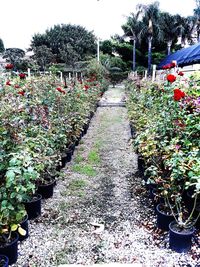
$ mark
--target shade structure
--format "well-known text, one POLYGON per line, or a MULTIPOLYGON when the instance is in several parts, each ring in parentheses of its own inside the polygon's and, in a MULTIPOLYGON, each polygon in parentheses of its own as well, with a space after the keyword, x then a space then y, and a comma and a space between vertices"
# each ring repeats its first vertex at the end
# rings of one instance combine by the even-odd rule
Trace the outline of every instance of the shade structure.
POLYGON ((178 66, 184 66, 193 64, 198 63, 200 63, 200 43, 198 43, 196 44, 186 48, 181 49, 176 52, 169 55, 163 60, 162 60, 158 66, 158 69, 160 69, 164 66, 170 63, 174 60, 177 62, 178 66))

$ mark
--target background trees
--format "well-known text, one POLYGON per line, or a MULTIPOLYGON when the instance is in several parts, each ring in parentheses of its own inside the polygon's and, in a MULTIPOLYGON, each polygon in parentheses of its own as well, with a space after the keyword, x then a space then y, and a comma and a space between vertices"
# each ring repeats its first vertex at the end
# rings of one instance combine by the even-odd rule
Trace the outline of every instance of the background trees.
POLYGON ((46 30, 44 34, 35 34, 32 39, 31 44, 31 48, 34 52, 35 58, 40 66, 43 68, 50 63, 65 63, 69 66, 74 67, 74 64, 78 61, 83 61, 96 54, 96 40, 94 35, 92 32, 88 32, 84 27, 78 25, 64 24, 61 25, 56 25, 51 28, 46 30))
POLYGON ((196 4, 196 7, 192 16, 184 17, 178 14, 172 15, 167 12, 161 12, 158 1, 148 5, 139 5, 135 13, 132 12, 127 18, 126 23, 122 27, 124 34, 121 36, 115 36, 111 39, 113 44, 112 51, 117 54, 126 62, 128 67, 131 68, 131 63, 133 63, 133 68, 139 69, 148 67, 149 74, 151 69, 151 64, 157 64, 167 55, 189 44, 193 44, 200 41, 200 0, 195 0, 196 4), (127 42, 125 36, 129 36, 130 38, 127 42), (135 56, 133 55, 135 50, 135 56))
POLYGON ((4 46, 3 40, 0 38, 0 53, 4 52, 5 49, 4 46))

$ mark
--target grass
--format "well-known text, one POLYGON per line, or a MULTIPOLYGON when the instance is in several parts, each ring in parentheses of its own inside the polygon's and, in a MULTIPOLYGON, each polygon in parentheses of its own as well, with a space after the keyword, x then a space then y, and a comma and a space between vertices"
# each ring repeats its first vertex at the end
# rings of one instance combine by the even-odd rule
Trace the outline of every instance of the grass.
POLYGON ((72 180, 69 185, 69 189, 71 190, 75 190, 84 188, 87 184, 87 182, 85 180, 81 179, 75 179, 77 180, 72 180))
POLYGON ((84 161, 84 157, 80 155, 77 155, 75 159, 74 160, 75 163, 80 163, 84 161))
POLYGON ((94 164, 100 163, 100 158, 99 154, 97 150, 91 150, 88 155, 88 161, 92 163, 96 163, 94 164))
POLYGON ((92 165, 90 164, 80 165, 82 164, 77 164, 73 165, 72 169, 74 172, 78 172, 78 173, 87 175, 88 176, 96 176, 96 172, 92 165))

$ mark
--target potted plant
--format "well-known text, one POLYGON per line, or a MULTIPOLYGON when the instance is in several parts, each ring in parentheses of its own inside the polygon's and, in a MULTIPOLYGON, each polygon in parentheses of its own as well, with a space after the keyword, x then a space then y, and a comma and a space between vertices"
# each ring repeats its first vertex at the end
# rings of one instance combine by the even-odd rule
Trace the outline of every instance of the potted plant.
MULTIPOLYGON (((10 186, 10 191, 11 190, 10 194, 16 198, 17 203, 24 205, 29 219, 33 219, 41 214, 41 196, 36 193, 35 181, 38 177, 38 172, 34 168, 34 160, 30 152, 26 147, 20 146, 18 151, 11 153, 11 157, 8 168, 6 174, 6 184, 10 186)), ((26 238, 28 234, 27 216, 26 218, 25 214, 21 221, 26 227, 27 231, 26 238)))
POLYGON ((0 204, 1 215, 0 218, 0 254, 5 255, 9 258, 9 264, 13 264, 17 261, 18 253, 18 240, 19 236, 18 233, 21 235, 25 235, 26 231, 22 228, 20 224, 26 214, 23 204, 19 203, 14 195, 5 187, 6 188, 1 188, 0 197, 1 195, 0 204))

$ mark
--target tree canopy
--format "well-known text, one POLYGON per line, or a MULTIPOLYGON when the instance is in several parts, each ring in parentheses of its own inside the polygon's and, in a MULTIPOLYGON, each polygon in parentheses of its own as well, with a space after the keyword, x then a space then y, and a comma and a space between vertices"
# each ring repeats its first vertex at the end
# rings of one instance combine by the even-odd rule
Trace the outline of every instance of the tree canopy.
POLYGON ((2 39, 0 37, 0 53, 4 52, 5 49, 4 44, 2 39))
POLYGON ((38 64, 43 67, 50 63, 65 63, 69 66, 74 66, 76 62, 86 60, 90 57, 95 55, 96 51, 96 39, 93 33, 88 31, 83 27, 78 25, 64 24, 56 25, 51 28, 46 30, 44 34, 39 33, 34 35, 31 42, 31 49, 33 50, 38 64))

